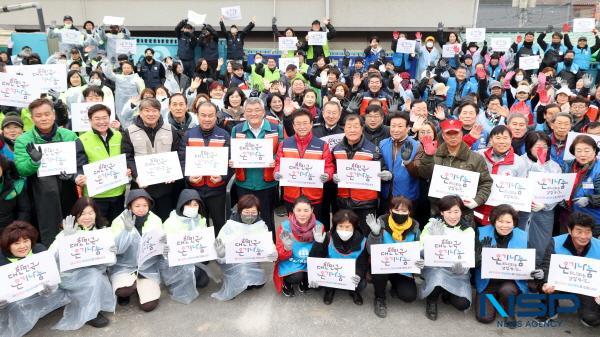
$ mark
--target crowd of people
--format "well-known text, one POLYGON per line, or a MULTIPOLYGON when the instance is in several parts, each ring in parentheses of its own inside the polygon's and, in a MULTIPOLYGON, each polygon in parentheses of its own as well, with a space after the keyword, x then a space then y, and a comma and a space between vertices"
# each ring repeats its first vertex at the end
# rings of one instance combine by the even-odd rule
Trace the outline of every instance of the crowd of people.
MULTIPOLYGON (((101 328, 110 322, 101 312, 115 312, 116 305, 127 305, 133 296, 143 311, 156 310, 163 285, 174 300, 188 305, 215 276, 203 263, 172 267, 166 262, 170 249, 138 266, 136 258, 141 234, 158 229, 167 235, 213 226, 216 234, 215 247, 224 284, 210 296, 224 302, 267 283, 265 264, 256 263, 225 264, 225 244, 234 236, 271 231, 275 248, 269 259, 274 262, 273 282, 277 291, 290 298, 319 287, 308 280, 307 257, 355 259, 354 290, 349 291, 355 305, 363 304, 361 293, 371 282, 375 292, 374 313, 383 319, 387 314, 386 294, 391 283, 390 295, 407 303, 424 298, 426 317, 437 320, 439 299, 462 312, 475 304, 477 321, 488 324, 497 318, 493 305, 479 311, 482 296, 493 293, 504 306, 511 295, 530 293, 553 294, 556 286, 547 282, 552 253, 600 259, 600 163, 598 156, 600 89, 593 84, 600 39, 594 29, 594 42, 580 36, 573 46, 567 24, 560 31, 520 34, 508 51, 495 51, 486 44, 464 41, 461 32, 446 32, 440 23, 437 36, 415 33, 415 53, 395 53, 397 44, 413 33, 393 32, 392 53, 385 53, 377 36, 371 37, 362 57, 350 58, 348 52, 340 65, 331 63, 329 44, 311 45, 303 35, 290 28, 280 32, 273 17, 273 33, 278 37, 298 37, 297 50, 281 52, 282 57, 297 57, 300 62, 279 70, 276 56, 255 54, 250 65, 243 45, 254 27, 255 19, 242 29, 232 24, 228 30, 221 17, 220 32, 206 23, 199 32, 185 19, 176 25, 178 53, 158 61, 149 47, 136 65, 129 55, 116 54, 115 40, 131 38, 128 28, 121 26, 97 27, 89 20, 79 30, 68 15, 60 27, 50 27, 48 36, 60 39, 59 50, 46 61, 67 66, 67 91, 48 91, 24 108, 1 106, 0 171, 0 265, 7 265, 43 251, 58 252, 57 238, 110 226, 115 242, 116 264, 81 268, 62 273, 59 286, 47 286, 37 295, 10 303, 0 297, 0 336, 20 336, 28 332, 42 316, 64 306, 63 318, 53 328, 72 331, 86 324, 101 328), (190 146, 229 147, 231 139, 272 139, 274 157, 270 166, 262 168, 235 168, 230 161, 227 176, 187 176, 181 180, 145 186, 139 179, 135 156, 176 151, 183 169, 190 146), (424 238, 460 233, 471 236, 475 243, 476 266, 431 267, 417 260, 421 274, 371 274, 370 253, 373 245, 384 243, 422 242, 424 238), (570 199, 550 205, 533 200, 530 212, 516 211, 513 205, 487 206, 494 175, 526 177, 532 172, 577 174, 570 199), (530 280, 483 279, 480 273, 482 248, 535 248, 536 262, 530 280), (126 155, 129 184, 89 197, 83 165, 120 155, 126 155), (441 198, 427 197, 435 165, 480 173, 474 199, 448 195, 441 198), (380 162, 381 191, 340 187, 335 162, 344 159, 380 162), (324 160, 323 188, 279 186, 281 158, 324 160), (36 174, 45 155, 39 144, 75 141, 77 173, 41 177, 36 174), (78 134, 71 130, 71 103, 94 102, 87 112, 92 130, 78 134), (520 70, 520 57, 540 55, 540 69, 520 70), (81 32, 81 45, 61 43, 64 30, 81 32), (227 218, 227 185, 233 178, 231 217, 227 218), (227 55, 219 55, 218 38, 227 39, 227 55), (441 57, 444 44, 453 46, 454 57, 441 57), (565 146, 570 132, 577 132, 569 147, 565 146), (202 58, 195 59, 195 48, 202 48, 202 58), (545 42, 545 35, 552 32, 551 43, 545 42), (279 225, 275 213, 286 218, 279 225), (563 159, 568 152, 574 160, 563 159)), ((38 54, 26 46, 18 53, 0 52, 0 72, 10 66, 43 64, 38 54)), ((600 297, 580 296, 579 318, 585 326, 600 326, 600 297)), ((309 30, 326 32, 327 42, 337 35, 331 20, 313 21, 309 30)), ((336 289, 324 288, 323 302, 332 305, 336 289)), ((507 317, 507 325, 516 326, 516 317, 507 317)), ((557 317, 537 317, 542 323, 557 317)))

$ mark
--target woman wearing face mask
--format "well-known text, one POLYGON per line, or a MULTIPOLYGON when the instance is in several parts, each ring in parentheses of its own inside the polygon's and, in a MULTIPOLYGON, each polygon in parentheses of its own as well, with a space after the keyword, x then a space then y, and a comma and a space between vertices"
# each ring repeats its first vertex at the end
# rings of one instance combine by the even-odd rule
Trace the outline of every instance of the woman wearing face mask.
POLYGON ((156 97, 155 97, 161 104, 161 115, 163 118, 163 120, 167 121, 170 109, 169 108, 169 102, 170 94, 168 90, 168 89, 163 86, 159 86, 155 89, 156 97))
MULTIPOLYGON (((370 254, 371 245, 378 244, 388 244, 418 241, 420 236, 419 223, 411 217, 412 207, 412 203, 409 199, 399 196, 394 198, 390 201, 388 214, 383 215, 376 219, 374 215, 367 216, 367 223, 371 229, 367 243, 367 248, 370 254)), ((391 292, 392 297, 398 298, 405 302, 413 302, 417 297, 417 289, 414 278, 412 274, 373 274, 372 277, 375 293, 374 311, 377 316, 383 318, 387 316, 386 291, 388 280, 391 284, 391 292)))
MULTIPOLYGON (((115 102, 113 92, 109 87, 104 84, 104 78, 103 74, 99 71, 92 71, 90 74, 89 82, 82 87, 82 92, 90 86, 95 86, 101 89, 104 95, 102 101, 107 104, 115 102)), ((84 100, 83 95, 79 99, 82 103, 84 100)))
MULTIPOLYGON (((225 263, 225 243, 244 234, 255 234, 268 231, 266 224, 260 217, 260 203, 257 197, 249 194, 241 197, 237 203, 237 212, 233 213, 231 217, 220 230, 215 242, 215 246, 218 257, 217 261, 223 273, 223 284, 220 290, 212 294, 211 297, 223 301, 231 300, 246 290, 262 288, 267 280, 266 272, 258 262, 230 264, 225 263)), ((277 259, 277 252, 273 246, 273 253, 267 257, 273 261, 277 259)))
POLYGON ((126 209, 116 218, 112 222, 111 228, 114 235, 117 248, 117 262, 109 268, 109 274, 119 305, 128 305, 132 294, 137 291, 139 298, 139 307, 146 312, 150 312, 158 306, 160 295, 160 276, 158 266, 161 256, 156 256, 149 259, 139 267, 137 262, 138 250, 141 239, 141 235, 152 230, 162 230, 162 220, 150 210, 155 202, 152 198, 144 189, 134 189, 129 192, 126 201, 126 209))
POLYGON ((575 183, 572 194, 571 199, 568 203, 573 212, 582 212, 594 218, 596 225, 593 230, 593 237, 600 235, 600 175, 600 161, 596 160, 599 150, 597 143, 593 138, 587 135, 578 135, 573 141, 569 149, 570 153, 575 156, 575 160, 569 162, 565 162, 565 172, 572 173, 576 173, 575 183))
POLYGON ((171 57, 167 57, 164 62, 166 66, 166 77, 165 86, 173 93, 182 93, 190 86, 191 82, 190 78, 185 74, 183 64, 179 61, 174 61, 171 57))
POLYGON ((134 73, 134 69, 133 64, 128 61, 124 61, 121 65, 122 73, 116 75, 113 71, 113 65, 109 63, 105 58, 102 65, 102 71, 108 79, 115 83, 115 109, 118 119, 122 123, 122 127, 125 129, 132 123, 133 119, 131 118, 124 118, 123 112, 122 112, 127 105, 128 100, 141 94, 145 87, 144 81, 140 78, 138 74, 134 73))
MULTIPOLYGON (((437 320, 438 312, 437 303, 440 295, 444 303, 450 304, 459 311, 464 311, 468 309, 472 303, 471 296, 472 291, 471 289, 469 268, 458 262, 452 267, 424 267, 424 260, 419 260, 417 266, 422 269, 421 275, 424 279, 420 293, 421 298, 426 298, 426 317, 431 320, 437 320)), ((443 197, 439 200, 438 207, 440 212, 439 217, 430 219, 429 223, 424 228, 420 237, 420 242, 424 247, 425 237, 432 235, 440 236, 456 234, 468 235, 475 241, 475 231, 461 218, 465 207, 460 197, 453 195, 443 197)))
MULTIPOLYGON (((533 200, 529 220, 528 230, 529 240, 532 247, 536 249, 536 265, 540 265, 544 256, 545 251, 552 238, 554 219, 554 209, 557 203, 546 204, 533 200)), ((520 157, 524 159, 527 169, 527 176, 532 172, 555 173, 563 173, 560 165, 551 159, 550 149, 551 145, 551 141, 547 134, 541 131, 530 132, 526 137, 525 142, 526 153, 520 157)), ((521 224, 521 228, 525 228, 525 224, 521 224)))
MULTIPOLYGON (((203 263, 185 265, 173 267, 169 267, 167 257, 170 247, 165 248, 165 258, 161 260, 160 267, 161 279, 168 289, 172 299, 185 304, 191 303, 198 295, 196 288, 203 288, 207 286, 209 281, 208 275, 206 271, 207 267, 203 263)), ((164 222, 163 227, 164 232, 167 236, 190 231, 203 229, 207 227, 206 214, 204 205, 197 191, 193 189, 184 189, 181 193, 178 200, 176 209, 171 212, 169 218, 164 222)))
MULTIPOLYGON (((485 310, 481 310, 480 306, 482 302, 481 297, 491 293, 506 309, 509 297, 528 293, 527 280, 483 279, 481 273, 481 253, 483 248, 520 249, 529 249, 527 232, 518 228, 518 213, 511 205, 503 204, 495 207, 490 214, 490 218, 491 226, 480 227, 478 233, 478 238, 476 241, 476 259, 475 282, 477 291, 476 296, 475 308, 476 318, 479 322, 487 324, 493 322, 496 317, 496 311, 489 301, 485 301, 485 310)), ((531 272, 531 278, 541 281, 544 277, 544 273, 542 269, 538 269, 531 272)), ((505 318, 505 326, 513 329, 517 327, 515 316, 505 318)))
MULTIPOLYGON (((98 328, 106 327, 109 323, 108 319, 102 315, 102 311, 109 312, 115 312, 116 299, 111 284, 107 275, 107 265, 95 265, 71 270, 61 273, 61 279, 60 288, 65 290, 72 302, 65 306, 62 319, 52 328, 59 330, 77 330, 85 324, 98 328)), ((63 229, 57 236, 49 250, 57 254, 60 249, 59 243, 61 238, 75 234, 79 231, 91 231, 103 228, 108 223, 100 214, 94 200, 88 197, 82 197, 76 201, 71 210, 71 214, 62 222, 63 229)), ((118 248, 114 246, 109 249, 115 254, 118 248)))
MULTIPOLYGON (((17 301, 9 303, 4 299, 0 299, 0 333, 4 336, 22 336, 29 332, 35 325, 38 320, 57 309, 61 308, 70 302, 66 292, 57 286, 52 286, 45 284, 43 290, 38 293, 17 301)), ((27 257, 37 254, 46 250, 44 245, 37 243, 38 236, 38 232, 31 224, 20 221, 15 221, 6 227, 2 232, 0 239, 0 266, 2 266, 17 262, 27 257)), ((9 286, 3 284, 2 287, 9 286)))
MULTIPOLYGON (((363 300, 360 293, 366 286, 365 276, 369 267, 369 260, 368 253, 366 249, 366 240, 359 227, 359 217, 352 210, 340 210, 333 215, 332 220, 332 229, 327 233, 313 233, 315 242, 310 252, 309 257, 327 258, 339 258, 352 259, 356 261, 356 274, 351 278, 355 286, 355 290, 348 292, 356 305, 363 305, 363 300)), ((330 305, 333 301, 336 289, 334 288, 325 288, 325 292, 323 300, 326 305, 330 305)), ((319 287, 312 283, 308 285, 312 288, 319 287)))
POLYGON ((314 243, 314 236, 313 232, 323 233, 323 226, 320 222, 316 220, 312 205, 306 197, 301 196, 294 202, 293 211, 277 230, 276 240, 276 244, 278 255, 278 262, 274 270, 273 278, 276 289, 287 297, 294 297, 295 293, 293 285, 297 285, 299 293, 304 293, 309 290, 308 282, 306 257, 307 257, 314 243))

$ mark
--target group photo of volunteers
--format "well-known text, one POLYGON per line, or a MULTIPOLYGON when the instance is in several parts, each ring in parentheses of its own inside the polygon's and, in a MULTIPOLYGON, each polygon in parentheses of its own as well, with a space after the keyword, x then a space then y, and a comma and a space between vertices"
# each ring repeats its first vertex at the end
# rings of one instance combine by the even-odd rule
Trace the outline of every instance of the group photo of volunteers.
POLYGON ((301 33, 276 16, 258 24, 246 2, 219 13, 199 14, 191 10, 172 26, 177 40, 176 53, 167 56, 161 46, 136 49, 136 41, 123 18, 107 11, 102 22, 76 19, 68 13, 46 28, 47 38, 57 40, 56 50, 45 57, 29 45, 18 49, 10 38, 0 54, 0 337, 27 336, 43 318, 46 330, 109 329, 123 311, 134 311, 137 320, 152 312, 183 310, 197 300, 206 308, 219 303, 235 307, 249 298, 258 303, 269 291, 288 301, 309 302, 320 310, 353 310, 355 305, 377 324, 389 324, 399 318, 387 311, 417 304, 429 324, 456 310, 479 326, 519 329, 533 322, 544 327, 570 316, 560 329, 576 328, 598 336, 600 323, 600 38, 595 20, 584 17, 500 39, 482 27, 446 29, 442 18, 433 32, 395 31, 369 36, 363 51, 346 48, 335 58, 329 42, 336 39, 336 17, 307 18, 301 33), (277 54, 248 50, 256 25, 271 26, 277 54), (543 312, 527 315, 522 308, 543 308, 543 312), (208 24, 207 16, 218 17, 219 27, 208 24), (341 296, 353 302, 352 308, 343 307, 341 296))

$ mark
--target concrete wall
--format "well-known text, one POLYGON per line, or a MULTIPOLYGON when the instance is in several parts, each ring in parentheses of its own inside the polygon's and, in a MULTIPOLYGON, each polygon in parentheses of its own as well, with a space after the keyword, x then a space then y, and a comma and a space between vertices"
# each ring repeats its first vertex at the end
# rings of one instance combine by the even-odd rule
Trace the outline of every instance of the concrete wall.
MULTIPOLYGON (((471 0, 342 0, 212 0, 192 1, 170 0, 44 0, 38 2, 43 6, 47 26, 53 21, 61 23, 65 13, 73 16, 76 26, 80 26, 87 18, 99 24, 104 15, 126 16, 125 25, 133 30, 170 30, 181 19, 186 16, 188 9, 208 14, 207 23, 217 25, 221 7, 241 4, 243 20, 225 23, 230 24, 246 25, 252 16, 257 16, 257 30, 270 30, 272 15, 278 16, 278 25, 282 28, 289 26, 302 29, 306 29, 314 19, 320 19, 326 16, 326 6, 329 2, 329 14, 335 27, 341 31, 357 31, 404 29, 421 30, 434 29, 439 21, 443 21, 447 27, 472 26, 475 1, 471 0)), ((7 29, 37 29, 37 19, 34 9, 9 13, 0 13, 0 27, 7 29)), ((2 4, 19 2, 19 0, 4 0, 2 4)))

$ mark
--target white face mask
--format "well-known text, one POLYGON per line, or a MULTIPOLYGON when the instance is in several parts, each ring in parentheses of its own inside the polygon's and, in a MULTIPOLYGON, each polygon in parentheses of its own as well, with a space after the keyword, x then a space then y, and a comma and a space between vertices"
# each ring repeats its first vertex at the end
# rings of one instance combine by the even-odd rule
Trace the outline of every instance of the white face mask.
POLYGON ((91 80, 90 80, 89 84, 95 86, 100 86, 102 82, 100 81, 102 80, 97 79, 93 79, 91 80))
POLYGON ((348 231, 337 229, 336 230, 336 231, 338 235, 342 241, 347 241, 352 237, 353 233, 353 231, 348 231))
POLYGON ((523 75, 516 75, 515 78, 516 81, 519 82, 523 80, 524 79, 523 75))
POLYGON ((194 218, 198 216, 198 208, 196 207, 188 206, 184 206, 183 213, 182 211, 183 216, 190 218, 194 218))
POLYGON ((263 63, 261 62, 263 61, 262 58, 255 58, 254 60, 255 64, 263 63))
POLYGON ((433 42, 427 42, 426 45, 426 47, 431 48, 433 47, 433 42))

